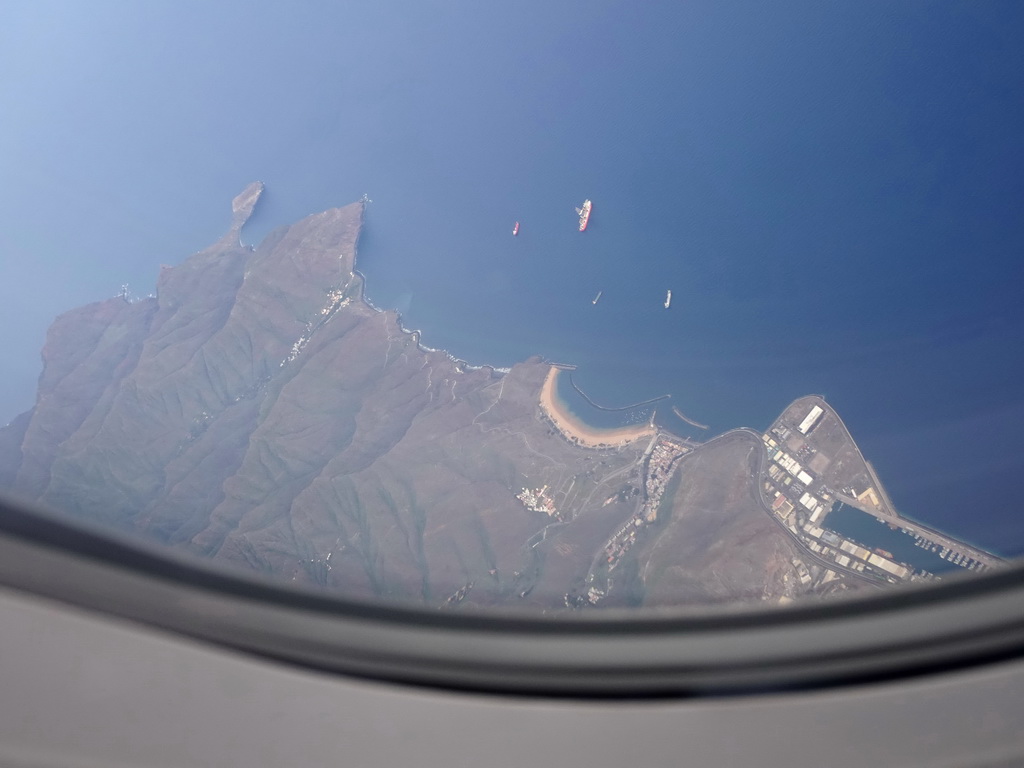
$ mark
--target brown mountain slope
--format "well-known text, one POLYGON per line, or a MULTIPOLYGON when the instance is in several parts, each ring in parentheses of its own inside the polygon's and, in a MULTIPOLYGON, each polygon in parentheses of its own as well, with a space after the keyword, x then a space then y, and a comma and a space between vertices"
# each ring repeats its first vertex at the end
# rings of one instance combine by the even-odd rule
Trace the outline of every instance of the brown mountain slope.
POLYGON ((775 599, 787 592, 787 585, 795 579, 791 559, 799 554, 797 547, 786 534, 760 507, 752 478, 762 446, 757 437, 741 432, 735 432, 711 442, 680 463, 674 496, 666 502, 666 520, 659 525, 658 535, 638 553, 639 574, 645 586, 645 600, 648 605, 697 604, 742 600, 748 602, 775 599))
MULTIPOLYGON (((543 415, 538 396, 551 366, 535 358, 502 372, 465 363, 420 345, 418 333, 402 330, 397 313, 377 311, 363 300, 362 277, 353 270, 365 206, 360 203, 319 213, 273 232, 256 249, 240 245, 239 234, 263 190, 254 183, 233 201, 233 224, 223 239, 159 275, 156 297, 132 303, 117 297, 62 314, 48 332, 36 406, 0 431, 0 486, 20 497, 208 558, 355 595, 422 601, 434 605, 521 605, 542 611, 582 605, 593 563, 601 563, 608 538, 636 515, 650 439, 586 449, 571 442, 543 415), (516 498, 527 487, 554 506, 551 516, 516 498)), ((777 597, 792 590, 791 542, 754 504, 750 442, 723 439, 696 450, 684 460, 669 522, 648 530, 630 560, 634 576, 608 598, 654 604, 777 597)))
MULTIPOLYGON (((501 375, 419 347, 417 334, 403 331, 394 312, 378 312, 362 301, 362 279, 352 270, 364 209, 361 203, 327 211, 276 231, 255 249, 239 245, 238 236, 263 187, 253 184, 234 201, 234 225, 221 241, 160 274, 156 298, 130 303, 118 297, 66 313, 49 330, 36 407, 0 432, 1 479, 19 496, 77 516, 103 522, 206 556, 345 591, 442 602, 463 585, 483 580, 475 599, 493 603, 509 594, 528 539, 552 520, 514 498, 522 488, 580 480, 577 490, 587 487, 593 452, 573 447, 541 420, 537 395, 549 366, 533 360, 501 375)), ((636 458, 636 449, 611 450, 600 462, 611 471, 636 458)))

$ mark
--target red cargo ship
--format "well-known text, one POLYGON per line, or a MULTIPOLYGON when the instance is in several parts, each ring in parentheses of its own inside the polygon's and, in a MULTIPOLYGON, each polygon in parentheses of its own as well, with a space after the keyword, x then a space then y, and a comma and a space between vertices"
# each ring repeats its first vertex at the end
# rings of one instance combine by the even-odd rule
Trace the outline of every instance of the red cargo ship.
POLYGON ((579 216, 579 231, 585 231, 588 223, 592 207, 592 202, 588 199, 583 202, 582 208, 577 208, 576 211, 579 216))

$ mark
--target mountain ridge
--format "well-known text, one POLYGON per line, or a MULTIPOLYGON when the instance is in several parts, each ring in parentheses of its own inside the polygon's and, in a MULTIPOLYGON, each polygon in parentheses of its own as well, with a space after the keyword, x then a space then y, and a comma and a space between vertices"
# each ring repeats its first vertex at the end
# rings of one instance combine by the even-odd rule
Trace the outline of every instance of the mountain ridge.
MULTIPOLYGON (((506 606, 511 600, 539 610, 564 610, 603 541, 593 537, 630 513, 628 505, 609 502, 639 482, 647 441, 588 449, 568 441, 539 409, 539 392, 551 366, 536 357, 504 370, 472 365, 419 343, 420 333, 403 329, 398 312, 372 307, 363 297, 364 278, 354 268, 366 202, 330 209, 275 230, 254 247, 242 245, 240 236, 264 189, 257 181, 233 199, 231 227, 223 237, 177 266, 161 268, 155 296, 135 301, 118 296, 58 316, 48 332, 35 407, 0 431, 0 481, 21 498, 208 558, 353 595, 443 605, 506 606), (551 489, 563 511, 549 516, 516 497, 522 488, 551 489), (609 493, 599 526, 582 521, 609 493), (537 547, 552 532, 561 546, 537 547)), ((735 513, 778 546, 765 548, 775 561, 793 548, 768 519, 746 508, 735 513)), ((758 554, 743 571, 767 595, 782 590, 783 576, 760 584, 758 554)), ((751 558, 726 546, 711 565, 751 558)), ((704 596, 714 602, 729 599, 718 585, 704 596)), ((701 600, 700 587, 690 587, 688 599, 701 600)), ((736 595, 756 590, 744 582, 736 595)))

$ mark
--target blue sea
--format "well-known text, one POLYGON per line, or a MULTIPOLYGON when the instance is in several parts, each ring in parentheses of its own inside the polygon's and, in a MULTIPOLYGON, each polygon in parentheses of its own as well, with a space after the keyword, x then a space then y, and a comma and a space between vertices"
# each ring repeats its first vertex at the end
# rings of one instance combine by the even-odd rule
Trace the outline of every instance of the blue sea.
MULTIPOLYGON (((152 290, 161 263, 173 264, 217 238, 228 224, 230 198, 251 180, 265 181, 267 193, 244 235, 247 242, 310 213, 371 196, 359 259, 374 304, 397 308, 428 344, 475 363, 505 366, 534 355, 578 366, 572 378, 594 401, 613 409, 668 394, 657 419, 676 429, 669 404, 709 427, 708 437, 736 426, 766 427, 794 397, 818 392, 838 409, 903 514, 1007 555, 1024 552, 1024 517, 1015 492, 1024 462, 1022 385, 1024 209, 1024 7, 1017 3, 784 2, 767 4, 547 2, 430 2, 290 5, 43 2, 18 6, 0 34, 0 85, 1 244, 9 264, 1 303, 8 353, 0 399, 7 419, 31 405, 45 328, 59 311, 117 293, 124 282, 139 296, 152 290), (580 234, 574 209, 587 197, 595 204, 589 227, 580 234)), ((628 410, 590 415, 598 423, 639 417, 628 410)))

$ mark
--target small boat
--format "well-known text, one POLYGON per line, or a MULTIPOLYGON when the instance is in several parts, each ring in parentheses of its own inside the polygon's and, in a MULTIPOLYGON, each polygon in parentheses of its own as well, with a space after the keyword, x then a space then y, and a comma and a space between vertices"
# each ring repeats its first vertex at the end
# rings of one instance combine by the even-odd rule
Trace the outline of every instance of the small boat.
POLYGON ((596 295, 592 301, 592 304, 596 304, 601 297, 602 295, 602 291, 598 291, 597 295, 596 295))
POLYGON ((664 302, 664 306, 667 310, 670 307, 672 294, 671 290, 668 290, 667 293, 666 298, 664 302))
POLYGON ((513 236, 517 236, 519 232, 520 226, 520 225, 519 221, 516 221, 513 228, 512 232, 513 236))

